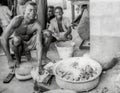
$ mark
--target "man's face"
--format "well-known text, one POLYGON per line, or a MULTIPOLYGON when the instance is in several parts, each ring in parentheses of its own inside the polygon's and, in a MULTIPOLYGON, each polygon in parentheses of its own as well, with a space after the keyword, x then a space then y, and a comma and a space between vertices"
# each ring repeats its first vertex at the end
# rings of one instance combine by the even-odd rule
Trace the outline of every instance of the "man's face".
POLYGON ((54 15, 54 9, 50 8, 48 8, 48 17, 50 17, 54 15))
POLYGON ((56 9, 55 12, 55 16, 57 19, 61 19, 63 14, 62 10, 60 9, 56 9))
POLYGON ((34 20, 37 14, 37 8, 31 5, 27 5, 25 11, 25 17, 26 17, 32 20, 33 18, 34 20))

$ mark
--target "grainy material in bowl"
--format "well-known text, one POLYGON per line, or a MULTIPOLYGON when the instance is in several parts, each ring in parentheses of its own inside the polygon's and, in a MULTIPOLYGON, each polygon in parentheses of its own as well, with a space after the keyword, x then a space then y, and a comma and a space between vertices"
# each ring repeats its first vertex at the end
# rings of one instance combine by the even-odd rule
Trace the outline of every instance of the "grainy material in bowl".
POLYGON ((56 77, 56 81, 60 88, 73 90, 77 92, 86 91, 88 91, 94 88, 98 85, 99 81, 99 77, 102 71, 102 69, 101 65, 97 62, 91 59, 92 58, 82 57, 72 57, 74 58, 65 59, 57 63, 54 68, 54 73, 56 77), (78 80, 79 75, 83 77, 79 79, 78 80), (61 72, 62 69, 63 72, 61 72), (70 77, 68 76, 71 75, 70 77), (72 75, 72 80, 71 78, 72 75), (59 72, 60 69, 60 73, 59 72))

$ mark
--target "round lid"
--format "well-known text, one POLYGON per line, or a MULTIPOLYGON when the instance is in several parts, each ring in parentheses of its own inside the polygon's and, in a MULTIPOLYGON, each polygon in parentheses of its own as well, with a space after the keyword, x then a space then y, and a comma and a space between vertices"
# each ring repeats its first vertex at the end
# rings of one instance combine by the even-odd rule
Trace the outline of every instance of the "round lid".
POLYGON ((26 62, 28 63, 22 63, 19 68, 16 69, 16 73, 23 76, 28 75, 29 75, 31 71, 33 66, 31 65, 33 64, 26 62))

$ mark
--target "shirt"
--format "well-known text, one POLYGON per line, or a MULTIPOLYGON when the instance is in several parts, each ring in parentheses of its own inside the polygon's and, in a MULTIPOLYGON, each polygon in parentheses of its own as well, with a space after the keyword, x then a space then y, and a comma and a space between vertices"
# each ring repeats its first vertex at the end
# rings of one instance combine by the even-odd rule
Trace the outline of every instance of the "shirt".
POLYGON ((58 23, 56 18, 52 19, 50 23, 50 25, 48 29, 49 30, 51 31, 54 37, 58 37, 62 36, 65 32, 67 32, 69 27, 71 24, 70 25, 70 21, 67 17, 63 17, 62 20, 62 27, 63 31, 62 32, 60 31, 58 23))

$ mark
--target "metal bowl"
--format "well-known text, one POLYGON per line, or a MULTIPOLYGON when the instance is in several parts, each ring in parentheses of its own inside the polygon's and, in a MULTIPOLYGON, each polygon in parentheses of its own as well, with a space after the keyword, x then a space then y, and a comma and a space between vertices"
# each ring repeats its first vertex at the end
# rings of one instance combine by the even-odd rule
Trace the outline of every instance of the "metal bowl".
POLYGON ((73 90, 77 92, 88 91, 94 88, 98 85, 99 81, 99 77, 102 71, 102 69, 101 65, 97 62, 91 59, 92 58, 82 57, 75 57, 67 59, 61 61, 57 63, 56 64, 54 67, 54 71, 53 69, 56 78, 56 82, 60 88, 66 89, 73 90), (70 81, 63 78, 59 76, 56 72, 57 68, 61 66, 61 64, 65 64, 68 65, 68 62, 73 61, 75 61, 78 60, 81 66, 88 65, 92 66, 93 67, 97 67, 97 75, 96 75, 92 78, 88 79, 90 80, 82 81, 70 81))

